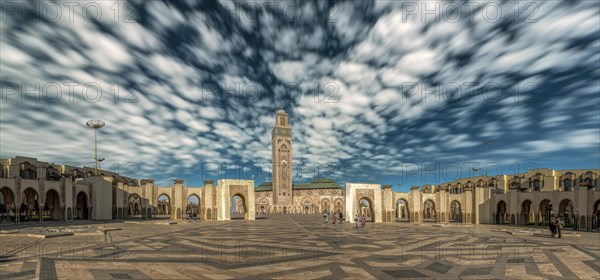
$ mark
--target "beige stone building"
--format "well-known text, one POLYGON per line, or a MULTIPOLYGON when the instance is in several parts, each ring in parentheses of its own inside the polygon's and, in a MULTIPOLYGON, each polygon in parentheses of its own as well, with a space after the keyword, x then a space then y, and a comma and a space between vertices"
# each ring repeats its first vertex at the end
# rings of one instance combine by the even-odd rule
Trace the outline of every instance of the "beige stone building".
POLYGON ((439 185, 412 186, 409 192, 396 192, 388 185, 346 182, 343 187, 331 179, 316 179, 307 183, 292 183, 292 130, 287 113, 281 108, 276 115, 272 136, 273 181, 263 183, 255 188, 253 180, 221 179, 216 181, 206 180, 203 186, 186 186, 183 180, 173 180, 173 186, 157 186, 152 179, 133 179, 102 169, 97 177, 93 168, 53 164, 26 157, 18 157, 0 160, 0 222, 17 222, 47 220, 155 218, 185 219, 193 216, 202 220, 228 220, 234 218, 255 219, 255 216, 275 213, 290 214, 343 213, 347 221, 351 221, 354 215, 365 215, 370 222, 389 222, 486 224, 541 225, 553 218, 563 219, 568 226, 576 226, 580 229, 597 229, 600 222, 600 170, 561 170, 539 169, 520 174, 465 178, 439 185))
POLYGON ((254 204, 254 184, 253 180, 221 179, 216 182, 207 179, 202 187, 192 187, 184 186, 184 180, 174 180, 172 186, 157 186, 152 179, 135 180, 106 170, 100 170, 100 176, 94 176, 96 169, 53 164, 39 161, 34 158, 17 157, 1 160, 0 197, 0 221, 21 222, 25 221, 91 219, 96 220, 161 217, 175 219, 183 219, 194 216, 200 219, 219 220, 228 220, 232 218, 230 211, 233 196, 237 197, 239 202, 237 206, 239 217, 251 220, 255 219, 254 204), (158 198, 166 198, 160 202, 158 198))

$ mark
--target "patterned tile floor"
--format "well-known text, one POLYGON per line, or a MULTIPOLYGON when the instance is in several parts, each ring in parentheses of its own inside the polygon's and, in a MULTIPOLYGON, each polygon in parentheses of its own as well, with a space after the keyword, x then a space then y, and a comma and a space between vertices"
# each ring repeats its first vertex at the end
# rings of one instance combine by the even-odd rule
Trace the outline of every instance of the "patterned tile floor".
POLYGON ((175 225, 158 225, 151 222, 129 223, 114 223, 109 226, 122 228, 103 235, 78 235, 42 239, 27 237, 1 236, 0 241, 0 279, 229 279, 233 278, 254 279, 535 279, 600 279, 600 233, 582 232, 579 237, 566 235, 563 239, 552 239, 547 236, 514 235, 497 231, 502 227, 493 225, 436 227, 431 224, 416 225, 404 223, 384 224, 368 223, 366 228, 355 229, 353 224, 323 225, 320 215, 269 215, 255 221, 234 220, 226 222, 180 222, 175 225))

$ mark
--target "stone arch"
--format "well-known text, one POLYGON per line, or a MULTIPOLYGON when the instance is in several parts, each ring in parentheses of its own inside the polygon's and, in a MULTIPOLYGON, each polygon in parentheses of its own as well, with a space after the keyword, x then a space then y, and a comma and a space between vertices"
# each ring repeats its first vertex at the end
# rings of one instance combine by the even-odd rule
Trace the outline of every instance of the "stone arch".
POLYGON ((200 215, 201 203, 200 197, 196 194, 190 194, 187 199, 186 211, 185 211, 187 216, 194 219, 200 215))
POLYGON ((159 216, 162 218, 170 218, 172 214, 172 210, 171 205, 172 201, 169 195, 165 193, 161 193, 157 198, 157 213, 156 217, 159 218, 159 216))
POLYGON ((49 215, 50 220, 60 220, 62 217, 60 201, 60 197, 57 191, 53 189, 51 189, 46 192, 45 204, 43 209, 47 214, 48 217, 49 215))
POLYGON ((142 212, 141 211, 141 198, 137 193, 136 195, 135 193, 130 195, 128 199, 128 203, 127 216, 141 216, 142 212))
POLYGON ((462 210, 461 204, 458 200, 454 200, 450 203, 449 220, 450 221, 459 223, 463 221, 463 217, 462 213, 463 209, 462 210))
POLYGON ((588 171, 583 174, 582 175, 582 182, 583 182, 585 186, 591 187, 595 185, 594 178, 594 174, 592 171, 588 171))
POLYGON ((321 208, 321 212, 324 213, 328 213, 328 215, 331 211, 331 203, 329 199, 327 198, 325 198, 321 200, 320 204, 321 208))
POLYGON ((553 206, 551 201, 547 199, 545 199, 540 202, 539 207, 540 219, 540 223, 545 223, 546 225, 548 224, 550 219, 553 218, 551 213, 552 209, 553 206))
MULTIPOLYGON (((29 221, 32 220, 39 220, 42 216, 40 211, 39 198, 38 192, 32 188, 28 188, 23 191, 22 200, 19 208, 21 217, 25 216, 25 220, 29 221)), ((25 221, 22 218, 21 221, 25 221)))
POLYGON ((572 201, 568 199, 564 199, 559 203, 559 208, 558 217, 563 220, 565 224, 572 224, 577 222, 575 219, 574 211, 574 207, 572 201))
POLYGON ((422 213, 423 213, 423 221, 426 222, 433 222, 437 221, 436 208, 435 203, 430 199, 428 199, 424 201, 422 213))
POLYGON ((536 178, 531 181, 532 187, 533 192, 540 192, 542 190, 543 182, 543 181, 537 178, 536 178))
POLYGON ((6 187, 2 187, 0 190, 0 222, 5 221, 11 220, 16 221, 15 204, 15 196, 13 192, 10 188, 6 187))
POLYGON ((496 223, 499 224, 505 224, 509 222, 509 218, 507 206, 506 202, 502 200, 501 200, 497 203, 496 212, 496 223))
POLYGON ((375 214, 373 200, 369 197, 365 196, 358 198, 357 203, 358 207, 357 208, 357 214, 360 216, 365 216, 365 221, 374 222, 376 213, 375 214))
POLYGON ((522 202, 521 207, 521 212, 519 220, 520 220, 520 224, 525 225, 531 225, 535 223, 535 216, 534 209, 532 201, 528 199, 527 199, 522 202))
POLYGON ((342 199, 338 198, 334 200, 334 213, 338 214, 343 212, 344 210, 344 203, 342 199))
POLYGON ((567 178, 563 180, 563 191, 572 191, 573 189, 573 180, 571 178, 567 178))
POLYGON ((307 196, 301 199, 301 208, 302 208, 301 212, 305 214, 311 214, 315 213, 315 206, 313 200, 311 199, 312 198, 307 196))
POLYGON ((89 219, 88 204, 88 197, 86 193, 82 191, 81 191, 77 194, 76 199, 76 219, 82 219, 86 220, 89 219))
POLYGON ((257 209, 259 214, 265 214, 270 213, 270 209, 269 205, 270 205, 269 201, 267 198, 263 198, 259 201, 258 206, 259 204, 259 208, 257 209))
POLYGON ((46 180, 51 181, 59 181, 61 176, 59 170, 50 165, 46 169, 46 180))
POLYGON ((35 166, 26 161, 26 162, 21 163, 19 166, 19 173, 21 178, 26 179, 37 179, 37 171, 35 166))
POLYGON ((410 221, 410 208, 407 200, 400 198, 401 199, 397 199, 395 204, 396 208, 396 221, 402 221, 406 222, 410 221))
POLYGON ((230 208, 230 218, 233 219, 248 219, 249 208, 247 202, 245 195, 239 192, 235 192, 230 198, 231 203, 230 208), (235 198, 237 197, 238 199, 235 198))

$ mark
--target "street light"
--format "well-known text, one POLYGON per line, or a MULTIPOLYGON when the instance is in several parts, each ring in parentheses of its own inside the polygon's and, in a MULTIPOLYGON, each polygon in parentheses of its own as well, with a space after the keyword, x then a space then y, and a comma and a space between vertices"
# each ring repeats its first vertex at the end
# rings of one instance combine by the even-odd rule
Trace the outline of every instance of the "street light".
POLYGON ((482 167, 476 168, 478 167, 474 167, 472 168, 473 172, 473 174, 472 181, 473 179, 473 184, 475 184, 474 179, 476 172, 477 172, 482 169, 480 168, 482 167))
POLYGON ((86 122, 86 125, 91 128, 94 129, 94 150, 95 170, 95 175, 98 176, 99 174, 98 165, 99 161, 103 161, 104 159, 105 158, 100 159, 98 158, 97 153, 97 130, 105 126, 104 122, 100 120, 90 120, 86 122))
POLYGON ((488 187, 488 161, 489 145, 495 142, 494 140, 485 140, 481 142, 486 145, 485 164, 485 187, 488 187))

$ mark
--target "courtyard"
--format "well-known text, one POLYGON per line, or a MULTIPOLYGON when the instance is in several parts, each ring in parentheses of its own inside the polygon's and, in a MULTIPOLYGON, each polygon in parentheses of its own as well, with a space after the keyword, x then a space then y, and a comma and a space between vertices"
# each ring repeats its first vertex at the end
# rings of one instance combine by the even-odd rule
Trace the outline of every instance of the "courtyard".
POLYGON ((236 279, 390 279, 394 278, 413 279, 600 279, 600 232, 565 232, 562 239, 551 239, 544 228, 523 228, 487 225, 466 226, 458 225, 391 223, 368 223, 365 228, 355 228, 355 224, 324 224, 320 215, 261 215, 254 221, 238 219, 225 222, 209 221, 158 221, 130 220, 106 224, 89 222, 77 224, 61 222, 40 227, 35 224, 3 225, 1 238, 0 277, 6 279, 236 279))

